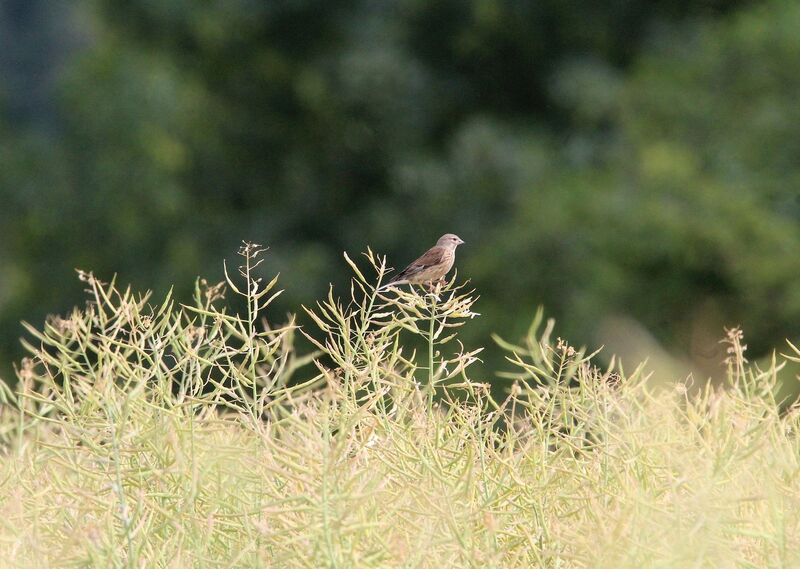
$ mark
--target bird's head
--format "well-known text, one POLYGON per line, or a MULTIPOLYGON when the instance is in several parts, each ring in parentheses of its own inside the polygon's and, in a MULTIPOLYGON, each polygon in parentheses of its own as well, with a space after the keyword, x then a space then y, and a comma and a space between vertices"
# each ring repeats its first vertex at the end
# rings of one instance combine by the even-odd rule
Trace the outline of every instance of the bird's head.
POLYGON ((439 238, 437 242, 437 246, 441 246, 450 247, 454 249, 459 245, 465 243, 461 238, 454 234, 450 234, 448 233, 439 238))

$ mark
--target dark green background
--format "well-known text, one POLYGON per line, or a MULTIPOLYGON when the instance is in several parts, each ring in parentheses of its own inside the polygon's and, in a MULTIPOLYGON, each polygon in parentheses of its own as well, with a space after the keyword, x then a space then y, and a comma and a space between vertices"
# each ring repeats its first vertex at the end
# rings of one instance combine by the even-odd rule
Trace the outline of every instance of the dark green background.
POLYGON ((163 293, 170 285, 186 300, 196 275, 221 280, 221 264, 245 238, 271 246, 265 273, 281 272, 285 292, 274 318, 326 294, 329 281, 342 286, 349 271, 340 254, 374 248, 402 266, 448 231, 468 241, 459 251, 459 274, 470 278, 482 297, 476 308, 484 317, 464 330, 469 345, 486 344, 492 330, 512 339, 524 331, 538 303, 559 319, 560 333, 579 343, 603 344, 610 317, 626 317, 648 331, 669 353, 693 361, 720 361, 714 344, 724 324, 744 324, 751 355, 762 354, 798 333, 800 303, 800 5, 796 1, 742 2, 725 1, 317 0, 1 0, 0 13, 0 360, 3 369, 20 356, 20 319, 40 323, 48 312, 65 312, 83 298, 75 267, 163 293))

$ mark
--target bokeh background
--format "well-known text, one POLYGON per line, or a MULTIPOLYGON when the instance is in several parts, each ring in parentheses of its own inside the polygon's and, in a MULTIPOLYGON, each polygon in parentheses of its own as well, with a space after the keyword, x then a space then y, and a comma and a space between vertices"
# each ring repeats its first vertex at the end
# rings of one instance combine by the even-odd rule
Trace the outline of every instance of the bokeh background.
POLYGON ((402 266, 448 231, 468 241, 459 251, 459 275, 470 278, 482 297, 477 306, 483 317, 463 330, 468 345, 489 345, 492 330, 511 340, 524 333, 538 304, 559 321, 558 333, 575 343, 665 357, 711 376, 723 357, 717 343, 725 325, 743 324, 752 358, 765 354, 797 335, 800 312, 800 7, 796 0, 600 0, 588 3, 553 0, 0 0, 0 363, 3 370, 22 355, 20 319, 35 323, 84 301, 75 267, 161 294, 171 286, 186 300, 198 274, 216 282, 243 238, 271 246, 264 273, 281 272, 284 292, 274 318, 326 294, 329 283, 344 284, 349 273, 341 252, 357 253, 370 246, 402 266))

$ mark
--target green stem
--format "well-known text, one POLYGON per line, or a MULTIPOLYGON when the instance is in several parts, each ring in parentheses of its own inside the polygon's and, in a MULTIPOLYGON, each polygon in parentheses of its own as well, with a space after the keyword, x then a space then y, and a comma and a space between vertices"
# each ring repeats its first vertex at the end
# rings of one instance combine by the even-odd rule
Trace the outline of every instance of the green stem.
MULTIPOLYGON (((106 406, 106 412, 111 429, 111 436, 115 475, 115 492, 117 496, 120 512, 120 518, 124 530, 128 554, 127 556, 128 566, 132 568, 136 567, 137 563, 135 558, 132 537, 131 533, 132 525, 131 513, 128 507, 127 501, 123 484, 121 460, 121 456, 119 446, 119 432, 114 414, 110 405, 106 406)), ((120 414, 120 419, 124 421, 124 419, 120 414)))
POLYGON ((246 257, 246 276, 248 291, 247 305, 248 307, 248 321, 249 365, 252 384, 252 395, 253 399, 252 404, 254 407, 257 399, 256 364, 256 349, 254 323, 257 313, 257 302, 255 284, 251 276, 250 257, 249 250, 246 257))
POLYGON ((431 295, 433 299, 430 314, 430 321, 428 335, 428 361, 429 379, 427 387, 428 395, 428 408, 431 409, 433 402, 435 374, 434 371, 434 332, 436 320, 436 297, 431 295))

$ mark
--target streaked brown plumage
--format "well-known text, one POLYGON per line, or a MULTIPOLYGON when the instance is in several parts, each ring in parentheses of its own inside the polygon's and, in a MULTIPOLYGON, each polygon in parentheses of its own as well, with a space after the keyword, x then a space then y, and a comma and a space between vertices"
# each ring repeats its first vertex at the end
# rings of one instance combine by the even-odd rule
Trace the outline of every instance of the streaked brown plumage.
POLYGON ((458 245, 465 242, 454 234, 445 234, 438 240, 436 245, 423 254, 390 280, 387 284, 423 284, 431 288, 435 282, 441 280, 451 269, 455 260, 455 251, 458 245))

